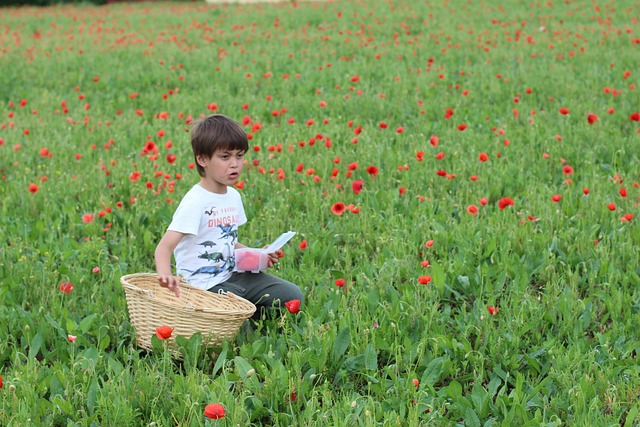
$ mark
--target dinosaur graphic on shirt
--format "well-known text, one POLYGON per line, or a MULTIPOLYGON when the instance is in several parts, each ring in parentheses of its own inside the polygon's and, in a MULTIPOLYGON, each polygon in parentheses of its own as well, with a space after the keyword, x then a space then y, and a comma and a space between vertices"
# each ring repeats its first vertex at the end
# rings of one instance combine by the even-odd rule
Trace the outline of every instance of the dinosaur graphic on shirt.
POLYGON ((216 243, 212 241, 204 241, 196 244, 201 245, 205 247, 205 248, 210 247, 212 247, 216 245, 216 243))
POLYGON ((198 258, 216 262, 222 261, 224 260, 223 255, 221 252, 214 252, 210 253, 206 251, 205 252, 199 255, 198 254, 198 258))
POLYGON ((218 225, 222 232, 222 234, 221 238, 225 238, 230 237, 234 240, 237 239, 238 235, 238 231, 235 224, 231 224, 233 225, 218 225))
POLYGON ((222 253, 218 252, 214 252, 210 254, 207 252, 198 256, 200 258, 207 259, 210 261, 216 261, 212 256, 219 253, 220 258, 215 265, 207 265, 200 267, 196 270, 192 270, 184 269, 184 271, 190 273, 189 278, 199 274, 217 275, 229 269, 229 265, 233 264, 235 267, 235 258, 232 254, 231 248, 229 244, 225 242, 225 245, 227 248, 228 255, 226 259, 222 258, 222 253), (210 255, 213 259, 208 259, 210 255), (202 257, 205 255, 206 253, 207 257, 202 257), (218 262, 220 261, 225 261, 222 263, 218 262))

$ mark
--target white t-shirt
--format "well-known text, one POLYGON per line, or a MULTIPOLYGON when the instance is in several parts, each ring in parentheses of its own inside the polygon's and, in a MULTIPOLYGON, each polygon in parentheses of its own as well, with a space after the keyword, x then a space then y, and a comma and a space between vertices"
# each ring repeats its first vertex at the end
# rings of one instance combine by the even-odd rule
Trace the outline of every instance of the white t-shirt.
POLYGON ((238 240, 238 227, 247 221, 240 194, 236 189, 228 186, 226 194, 211 193, 197 183, 189 190, 180 203, 167 230, 185 234, 174 250, 177 272, 191 285, 206 290, 229 279, 235 266, 235 245, 238 240))

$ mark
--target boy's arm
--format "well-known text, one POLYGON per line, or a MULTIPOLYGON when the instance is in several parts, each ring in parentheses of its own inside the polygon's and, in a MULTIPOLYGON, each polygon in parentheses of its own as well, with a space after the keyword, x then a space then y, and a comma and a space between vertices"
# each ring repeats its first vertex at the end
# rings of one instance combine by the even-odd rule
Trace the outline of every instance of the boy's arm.
POLYGON ((180 292, 180 277, 173 275, 171 264, 172 255, 174 250, 180 241, 184 236, 184 234, 173 231, 167 231, 158 244, 155 251, 155 259, 156 269, 160 286, 165 287, 174 292, 177 297, 179 297, 180 292))

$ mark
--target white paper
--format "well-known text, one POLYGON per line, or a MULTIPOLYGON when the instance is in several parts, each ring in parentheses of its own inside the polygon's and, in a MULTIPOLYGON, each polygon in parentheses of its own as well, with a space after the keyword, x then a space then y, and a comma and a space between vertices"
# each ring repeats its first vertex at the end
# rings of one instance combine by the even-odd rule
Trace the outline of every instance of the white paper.
POLYGON ((268 253, 272 253, 280 249, 294 236, 295 236, 296 232, 290 231, 284 233, 278 237, 275 241, 262 250, 268 253))

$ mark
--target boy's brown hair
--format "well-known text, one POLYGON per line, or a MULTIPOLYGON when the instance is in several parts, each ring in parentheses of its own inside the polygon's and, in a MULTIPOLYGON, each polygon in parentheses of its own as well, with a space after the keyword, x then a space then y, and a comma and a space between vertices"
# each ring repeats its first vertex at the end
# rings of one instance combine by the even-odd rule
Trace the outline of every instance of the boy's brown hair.
POLYGON ((191 129, 191 144, 198 173, 202 178, 206 175, 203 167, 199 165, 197 159, 200 155, 207 158, 211 158, 217 150, 239 150, 248 151, 248 140, 247 135, 240 124, 227 116, 220 114, 214 114, 196 122, 191 129))

